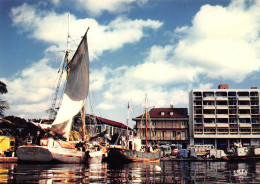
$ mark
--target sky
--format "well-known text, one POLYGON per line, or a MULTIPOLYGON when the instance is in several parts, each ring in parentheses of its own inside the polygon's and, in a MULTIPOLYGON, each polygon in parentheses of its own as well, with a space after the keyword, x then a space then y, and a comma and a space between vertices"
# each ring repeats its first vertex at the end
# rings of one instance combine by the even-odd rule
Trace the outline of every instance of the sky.
POLYGON ((188 94, 191 89, 216 89, 220 83, 229 84, 230 89, 248 89, 252 87, 260 87, 260 1, 245 0, 86 0, 0 0, 0 38, 1 42, 0 51, 0 80, 7 85, 8 93, 0 97, 8 101, 10 107, 4 114, 22 117, 27 119, 48 117, 46 110, 51 107, 53 95, 57 85, 58 74, 57 72, 62 61, 67 44, 68 26, 71 37, 71 49, 75 50, 88 27, 88 41, 90 61, 90 94, 86 103, 86 112, 126 124, 128 101, 133 111, 129 113, 130 124, 133 128, 134 123, 131 119, 144 113, 145 103, 145 94, 147 94, 149 108, 174 106, 180 108, 188 108, 189 99, 188 94), (71 16, 68 22, 68 14, 71 16))

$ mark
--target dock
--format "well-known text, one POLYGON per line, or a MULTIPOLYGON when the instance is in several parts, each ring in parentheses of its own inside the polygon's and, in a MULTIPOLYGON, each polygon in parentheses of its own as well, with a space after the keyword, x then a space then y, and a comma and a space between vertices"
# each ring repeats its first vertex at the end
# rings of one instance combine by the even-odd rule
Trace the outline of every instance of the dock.
POLYGON ((0 157, 0 163, 14 163, 18 162, 18 157, 0 157))

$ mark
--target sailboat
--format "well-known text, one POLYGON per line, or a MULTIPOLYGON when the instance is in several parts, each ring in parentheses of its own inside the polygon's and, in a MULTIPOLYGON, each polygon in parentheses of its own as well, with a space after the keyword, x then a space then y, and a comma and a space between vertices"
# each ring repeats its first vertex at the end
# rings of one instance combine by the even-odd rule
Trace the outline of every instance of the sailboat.
MULTIPOLYGON (((128 130, 127 128, 125 143, 121 146, 115 145, 111 145, 108 149, 108 159, 107 157, 108 162, 113 162, 117 163, 124 162, 159 162, 160 160, 161 155, 161 151, 158 146, 150 146, 148 145, 147 136, 148 116, 148 114, 147 95, 146 94, 145 103, 145 111, 146 131, 146 144, 142 145, 141 140, 139 137, 135 136, 129 136, 128 134, 128 130)), ((128 111, 127 126, 128 128, 129 115, 129 111, 130 107, 128 102, 128 111)))
MULTIPOLYGON (((51 125, 42 124, 38 124, 38 126, 47 132, 52 131, 61 136, 66 140, 58 139, 51 137, 49 133, 48 136, 41 139, 39 145, 26 145, 18 147, 16 153, 19 161, 36 162, 48 162, 71 163, 81 163, 86 161, 86 154, 84 144, 81 145, 84 147, 78 148, 74 147, 76 146, 69 141, 69 133, 70 133, 74 116, 81 112, 82 112, 83 117, 80 119, 85 120, 85 113, 84 106, 87 95, 88 97, 89 83, 89 57, 88 50, 87 35, 88 29, 87 29, 72 59, 69 59, 69 55, 70 49, 67 49, 66 54, 65 52, 64 62, 67 62, 67 76, 65 90, 63 94, 62 101, 61 105, 54 121, 51 125)), ((85 137, 83 133, 83 142, 85 137)), ((83 125, 85 124, 84 120, 82 124, 83 125)), ((69 33, 68 38, 69 40, 69 33)))

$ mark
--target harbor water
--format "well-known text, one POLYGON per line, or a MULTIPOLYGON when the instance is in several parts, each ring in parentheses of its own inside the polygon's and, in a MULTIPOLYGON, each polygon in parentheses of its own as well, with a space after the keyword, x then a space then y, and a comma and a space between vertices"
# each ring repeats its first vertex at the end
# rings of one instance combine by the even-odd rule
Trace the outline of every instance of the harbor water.
POLYGON ((40 164, 36 165, 32 164, 10 163, 0 163, 0 183, 61 183, 184 183, 201 183, 260 183, 260 161, 242 162, 208 162, 204 161, 200 162, 178 161, 162 161, 159 163, 135 163, 111 165, 107 163, 84 165, 86 164, 40 164), (238 171, 244 171, 240 174, 236 174, 238 171))

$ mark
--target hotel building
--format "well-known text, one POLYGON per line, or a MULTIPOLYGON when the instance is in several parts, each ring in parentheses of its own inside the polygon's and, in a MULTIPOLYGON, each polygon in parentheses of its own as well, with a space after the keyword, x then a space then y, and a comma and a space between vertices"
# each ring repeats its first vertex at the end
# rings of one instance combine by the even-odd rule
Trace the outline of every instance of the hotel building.
MULTIPOLYGON (((171 107, 169 108, 154 108, 149 111, 148 112, 147 135, 147 139, 150 146, 154 140, 160 144, 158 145, 181 145, 186 148, 189 139, 188 132, 189 134, 188 127, 188 120, 189 122, 188 113, 188 108, 175 108, 171 107)), ((135 130, 136 128, 137 135, 141 138, 143 143, 145 144, 146 136, 146 127, 145 114, 144 114, 132 119, 136 122, 135 130)))
POLYGON ((189 108, 190 144, 211 144, 218 148, 228 148, 232 147, 234 142, 242 142, 243 146, 256 145, 260 145, 260 119, 259 108, 260 90, 255 87, 248 89, 228 89, 228 84, 222 84, 216 89, 195 89, 190 91, 189 96, 189 108))

